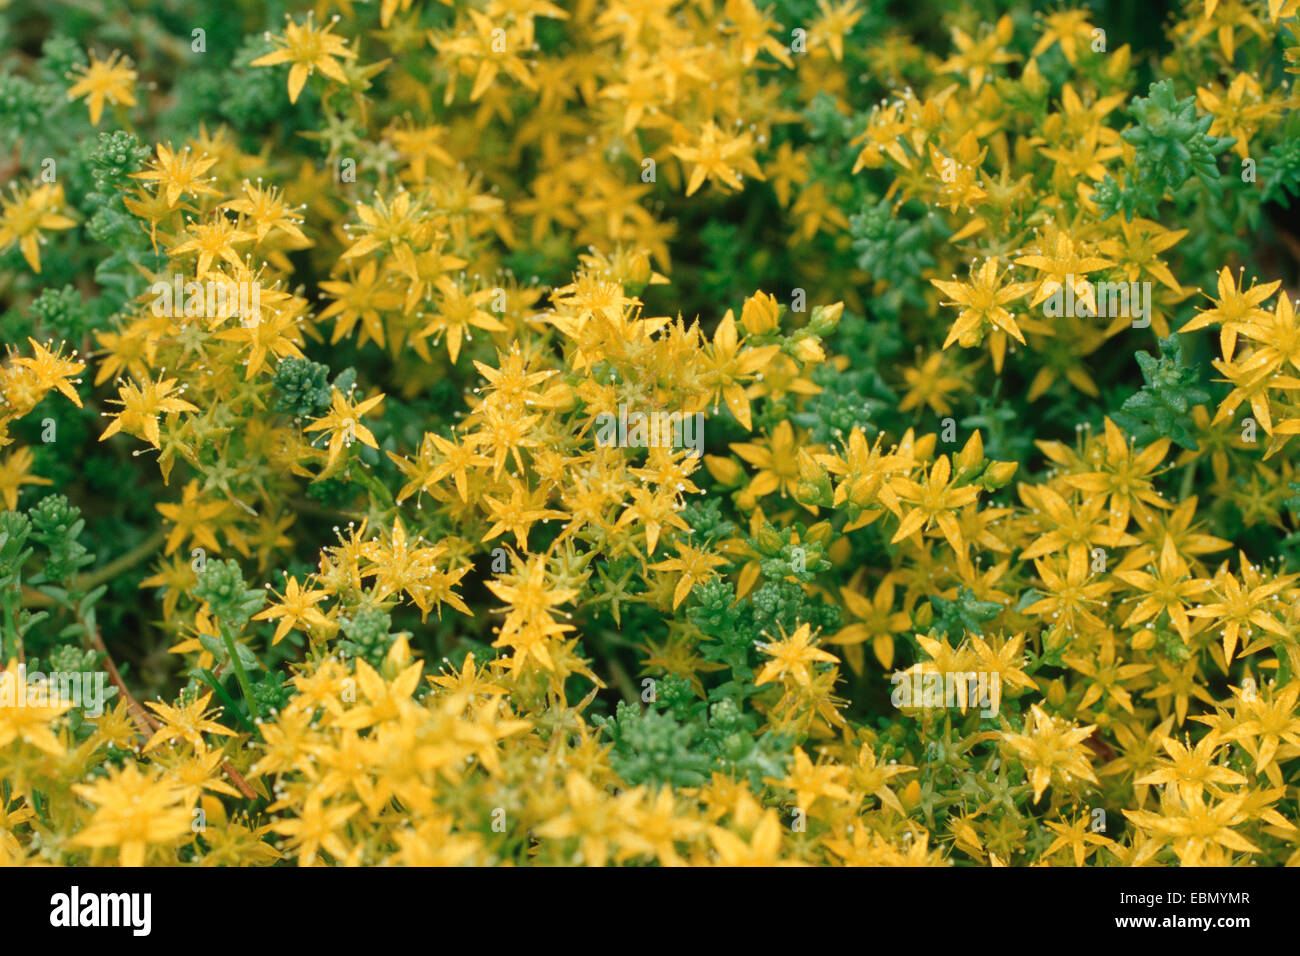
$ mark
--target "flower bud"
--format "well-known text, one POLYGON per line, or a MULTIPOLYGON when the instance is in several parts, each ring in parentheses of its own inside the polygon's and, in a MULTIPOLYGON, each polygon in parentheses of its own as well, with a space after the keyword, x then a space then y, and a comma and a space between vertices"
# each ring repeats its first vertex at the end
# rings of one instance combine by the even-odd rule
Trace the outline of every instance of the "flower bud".
POLYGON ((781 308, 773 295, 761 292, 757 292, 743 303, 741 318, 741 324, 749 334, 758 335, 773 331, 777 328, 781 308))
POLYGON ((1066 699, 1066 689, 1064 684, 1059 678, 1052 681, 1049 686, 1046 698, 1049 703, 1056 707, 1063 705, 1066 699))
POLYGON ((828 306, 817 306, 812 309, 809 325, 809 329, 820 336, 828 335, 835 329, 842 315, 844 307, 843 302, 837 302, 828 306))
POLYGON ((802 338, 795 344, 795 354, 802 362, 811 364, 824 361, 826 355, 819 342, 812 338, 802 338))
POLYGON ((998 461, 990 464, 984 475, 984 484, 989 489, 1001 487, 1009 482, 1019 467, 1017 462, 998 461))

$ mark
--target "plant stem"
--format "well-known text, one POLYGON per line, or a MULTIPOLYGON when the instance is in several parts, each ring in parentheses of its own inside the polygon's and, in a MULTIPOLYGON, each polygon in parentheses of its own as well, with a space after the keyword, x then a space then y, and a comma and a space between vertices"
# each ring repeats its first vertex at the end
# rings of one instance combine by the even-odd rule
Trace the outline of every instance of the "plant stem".
POLYGON ((615 656, 611 655, 608 661, 608 668, 616 685, 629 703, 636 702, 639 698, 636 686, 615 656))
POLYGON ((260 719, 262 715, 252 691, 250 682, 245 669, 236 651, 234 640, 226 626, 221 623, 220 628, 221 635, 234 668, 239 685, 250 710, 256 718, 260 719))
MULTIPOLYGON (((97 628, 91 627, 88 631, 92 645, 104 655, 104 665, 108 671, 111 682, 118 688, 140 732, 148 739, 159 726, 157 722, 132 694, 117 668, 97 628)), ((248 799, 256 799, 257 795, 238 771, 225 760, 221 766, 236 788, 248 799)))
MULTIPOLYGON (((94 571, 77 577, 69 590, 77 590, 84 594, 144 560, 155 552, 161 547, 166 536, 165 532, 160 529, 142 543, 113 561, 94 571)), ((25 588, 22 603, 22 607, 51 607, 57 603, 55 599, 46 594, 25 588)))
POLYGON ((3 600, 0 604, 0 667, 5 665, 5 648, 12 646, 10 652, 21 655, 22 649, 18 629, 18 611, 22 601, 14 591, 6 589, 3 596, 3 600))
POLYGON ((1196 462, 1193 461, 1185 467, 1181 480, 1179 492, 1179 499, 1180 503, 1186 500, 1190 497, 1193 487, 1196 470, 1196 462))
POLYGON ((381 501, 386 501, 388 507, 395 507, 395 501, 391 493, 363 464, 356 468, 349 469, 349 475, 363 485, 381 501))

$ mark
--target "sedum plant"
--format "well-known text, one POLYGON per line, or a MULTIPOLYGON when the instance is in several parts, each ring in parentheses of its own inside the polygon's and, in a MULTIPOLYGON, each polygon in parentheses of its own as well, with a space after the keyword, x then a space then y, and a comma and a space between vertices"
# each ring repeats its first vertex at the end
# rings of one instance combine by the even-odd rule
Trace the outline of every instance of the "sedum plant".
POLYGON ((1175 1, 1141 24, 1118 2, 1036 13, 999 4, 857 0, 329 2, 140 3, 132 18, 13 0, 0 33, 0 336, 0 862, 37 865, 1287 865, 1300 861, 1294 782, 1300 769, 1300 326, 1296 319, 1299 246, 1284 209, 1300 191, 1297 0, 1175 1))

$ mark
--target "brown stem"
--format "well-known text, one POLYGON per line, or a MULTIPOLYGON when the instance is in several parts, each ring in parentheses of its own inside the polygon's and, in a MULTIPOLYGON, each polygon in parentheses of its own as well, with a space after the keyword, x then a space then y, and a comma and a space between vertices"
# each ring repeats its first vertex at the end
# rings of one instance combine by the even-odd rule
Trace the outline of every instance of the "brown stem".
MULTIPOLYGON (((104 655, 104 662, 112 682, 123 696, 140 732, 148 737, 160 727, 157 722, 139 702, 130 691, 117 668, 97 628, 90 630, 90 638, 94 647, 104 655)), ((236 788, 248 799, 256 799, 257 795, 238 771, 226 761, 222 761, 222 768, 236 788)))
POLYGON ((1300 240, 1284 229, 1278 229, 1278 235, 1294 259, 1300 262, 1300 240))
POLYGON ((611 655, 606 662, 615 684, 629 703, 635 702, 640 698, 636 686, 618 660, 611 655))

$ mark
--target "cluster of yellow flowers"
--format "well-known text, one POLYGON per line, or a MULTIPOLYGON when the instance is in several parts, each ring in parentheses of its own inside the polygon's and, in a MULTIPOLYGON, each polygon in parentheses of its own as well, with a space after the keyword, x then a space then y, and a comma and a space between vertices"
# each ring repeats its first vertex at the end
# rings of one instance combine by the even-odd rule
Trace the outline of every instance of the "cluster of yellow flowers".
MULTIPOLYGON (((808 22, 792 24, 757 0, 459 2, 433 14, 417 0, 385 0, 365 29, 351 3, 322 0, 271 38, 249 69, 283 71, 288 103, 313 110, 315 160, 278 141, 252 151, 219 122, 152 150, 121 199, 164 266, 81 353, 32 340, 0 367, 0 440, 52 390, 78 405, 82 371, 107 393, 100 434, 156 458, 166 497, 155 504, 159 556, 141 585, 191 683, 179 696, 140 704, 127 679, 101 717, 78 720, 60 698, 0 706, 0 863, 400 865, 583 864, 1115 865, 1300 863, 1294 775, 1300 768, 1300 578, 1277 561, 1278 542, 1297 527, 1300 325, 1284 282, 1248 282, 1224 265, 1203 309, 1177 275, 1191 231, 1105 207, 1141 186, 1147 143, 1121 134, 1135 66, 1082 9, 987 23, 957 11, 946 59, 895 29, 845 51, 869 3, 819 0, 808 22), (1135 432, 1132 416, 1080 413, 1075 442, 1044 438, 1019 455, 994 420, 957 425, 1002 380, 1022 383, 1023 401, 1111 398, 1107 344, 1215 328, 1224 398, 1183 403, 1191 441, 1135 432), (675 220, 694 204, 748 197, 760 182, 788 221, 783 275, 701 317, 661 314, 697 241, 675 220), (874 370, 896 394, 885 426, 851 414, 823 428, 833 381, 862 370, 862 338, 840 346, 847 322, 888 309, 914 357, 874 370), (715 439, 698 455, 680 441, 597 441, 628 410, 706 421, 715 439), (286 403, 285 369, 312 356, 367 370, 316 384, 319 402, 286 403), (1101 283, 1150 288, 1147 326, 1103 310, 1101 283), (410 410, 449 381, 455 412, 435 425, 410 410), (849 222, 866 176, 883 183, 877 222, 849 222), (548 270, 572 254, 562 286, 514 270, 548 270), (816 114, 849 134, 798 135, 816 114), (866 81, 897 90, 873 106, 858 100, 866 81), (217 557, 236 557, 254 588, 230 577, 217 557), (928 691, 957 686, 946 707, 928 691)), ((1297 105, 1281 78, 1235 68, 1241 46, 1281 52, 1300 2, 1187 3, 1165 73, 1214 76, 1194 91, 1205 137, 1234 140, 1223 190, 1258 189, 1235 168, 1297 105)), ((0 238, 39 273, 43 236, 75 228, 58 186, 35 184, 3 201, 0 238)), ((132 61, 92 53, 66 92, 86 102, 91 122, 138 106, 132 61)), ((0 457, 0 494, 10 510, 39 483, 29 448, 0 457)), ((22 661, 5 645, 1 688, 23 685, 22 661)), ((21 587, 6 616, 41 604, 21 587)), ((89 646, 116 650, 90 626, 89 646)))
MULTIPOLYGON (((78 377, 86 365, 78 360, 74 352, 71 358, 63 357, 61 347, 52 351, 34 340, 29 343, 32 353, 30 357, 12 356, 8 363, 0 365, 0 448, 13 442, 8 433, 9 424, 28 415, 51 391, 56 391, 81 408, 82 401, 73 385, 82 381, 78 377)), ((0 495, 8 509, 16 509, 19 489, 24 485, 50 484, 48 480, 30 473, 33 458, 29 449, 19 448, 9 453, 0 464, 0 495)))

